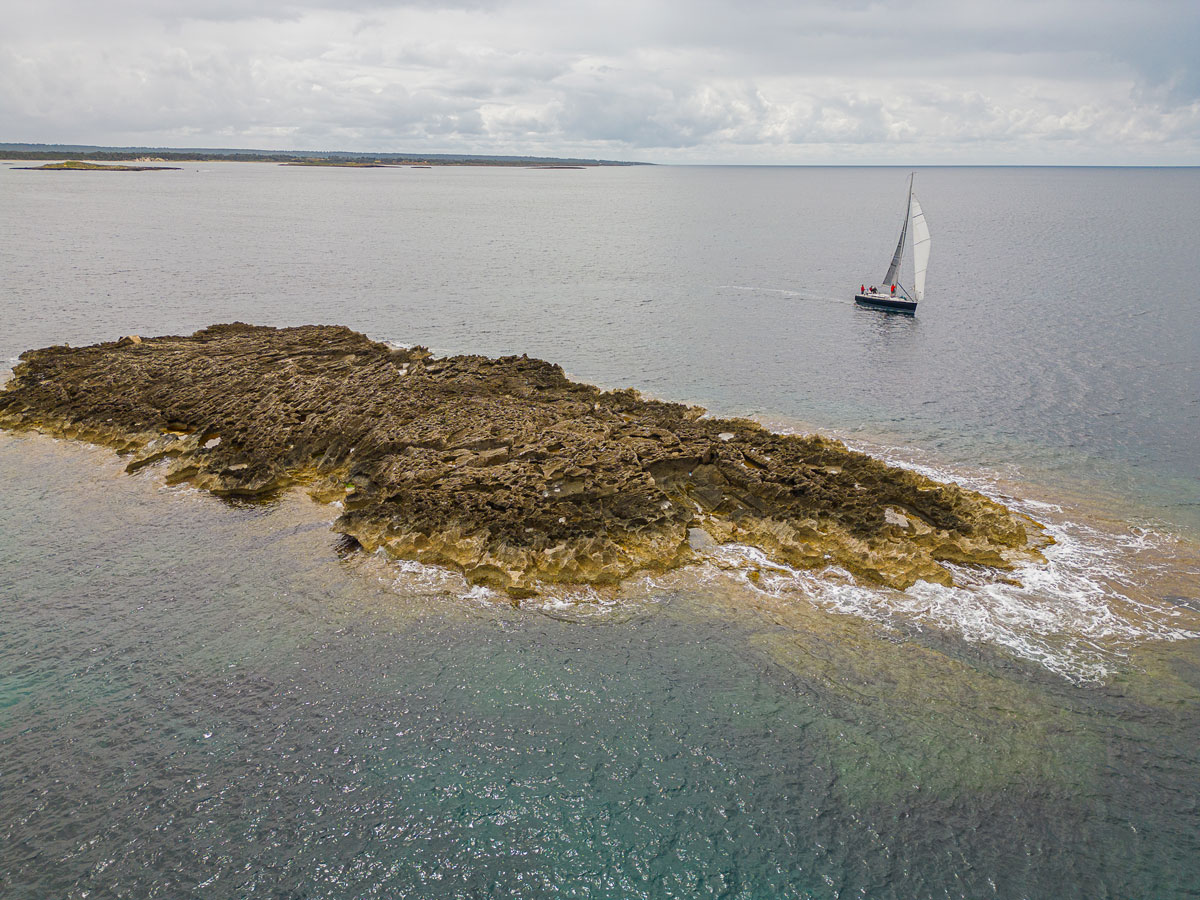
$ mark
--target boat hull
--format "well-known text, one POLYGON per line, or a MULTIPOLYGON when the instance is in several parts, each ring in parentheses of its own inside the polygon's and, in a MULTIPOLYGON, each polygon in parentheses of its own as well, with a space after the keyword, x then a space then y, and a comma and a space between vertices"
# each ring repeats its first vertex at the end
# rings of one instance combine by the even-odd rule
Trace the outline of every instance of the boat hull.
POLYGON ((879 294, 865 293, 867 294, 856 294, 855 302, 861 305, 896 311, 914 313, 918 302, 901 297, 895 297, 879 294))

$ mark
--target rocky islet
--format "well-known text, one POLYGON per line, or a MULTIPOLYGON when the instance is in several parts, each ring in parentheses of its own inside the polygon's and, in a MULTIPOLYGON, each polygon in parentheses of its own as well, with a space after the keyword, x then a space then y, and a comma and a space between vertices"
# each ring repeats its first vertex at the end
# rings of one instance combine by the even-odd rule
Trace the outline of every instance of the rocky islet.
POLYGON ((612 584, 638 572, 660 571, 698 559, 701 531, 714 541, 753 545, 781 564, 800 567, 840 566, 866 581, 903 589, 920 579, 951 584, 947 563, 1007 569, 1023 559, 1037 558, 1049 539, 1034 522, 977 493, 894 467, 821 436, 777 435, 748 420, 709 418, 701 408, 647 399, 631 389, 608 391, 568 380, 559 366, 529 357, 433 356, 422 348, 396 348, 339 326, 262 327, 236 323, 209 327, 189 336, 129 338, 82 348, 56 346, 25 352, 0 398, 0 426, 101 443, 129 455, 129 471, 164 460, 168 482, 187 481, 223 497, 261 498, 296 485, 343 508, 333 527, 368 549, 461 570, 469 580, 523 597, 537 593, 545 583, 612 584))

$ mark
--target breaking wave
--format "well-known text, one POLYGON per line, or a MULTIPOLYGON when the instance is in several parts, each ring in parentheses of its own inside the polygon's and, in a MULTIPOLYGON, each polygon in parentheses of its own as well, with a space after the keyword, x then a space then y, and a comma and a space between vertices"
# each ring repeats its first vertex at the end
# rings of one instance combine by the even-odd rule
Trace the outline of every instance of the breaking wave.
POLYGON ((746 581, 753 588, 781 598, 803 598, 833 612, 860 616, 894 627, 942 629, 972 643, 991 643, 1073 681, 1102 681, 1127 659, 1131 648, 1149 641, 1180 641, 1200 638, 1200 618, 1183 598, 1172 598, 1164 586, 1183 583, 1191 593, 1200 585, 1200 558, 1190 564, 1180 556, 1191 556, 1178 537, 1144 528, 1106 530, 1080 521, 1074 512, 1054 503, 1008 495, 987 472, 967 474, 912 460, 912 455, 896 448, 847 445, 939 481, 954 482, 997 500, 1041 523, 1056 543, 1045 549, 1046 563, 1024 562, 1008 573, 945 564, 956 582, 952 588, 922 581, 903 591, 860 584, 843 570, 802 571, 774 564, 755 548, 730 545, 719 549, 726 565, 758 570, 757 583, 746 581))

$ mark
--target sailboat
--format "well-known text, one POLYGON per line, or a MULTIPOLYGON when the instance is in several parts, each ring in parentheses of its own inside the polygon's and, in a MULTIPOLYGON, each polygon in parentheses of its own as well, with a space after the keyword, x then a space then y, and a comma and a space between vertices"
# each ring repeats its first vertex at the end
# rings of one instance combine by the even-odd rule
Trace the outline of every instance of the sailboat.
POLYGON ((906 312, 915 312, 918 303, 924 296, 926 271, 930 252, 930 234, 922 209, 913 189, 914 174, 910 174, 910 182, 904 218, 897 246, 881 287, 867 289, 864 285, 855 297, 856 303, 864 305, 906 312), (896 281, 911 228, 912 236, 912 251, 914 268, 913 291, 909 291, 896 281))

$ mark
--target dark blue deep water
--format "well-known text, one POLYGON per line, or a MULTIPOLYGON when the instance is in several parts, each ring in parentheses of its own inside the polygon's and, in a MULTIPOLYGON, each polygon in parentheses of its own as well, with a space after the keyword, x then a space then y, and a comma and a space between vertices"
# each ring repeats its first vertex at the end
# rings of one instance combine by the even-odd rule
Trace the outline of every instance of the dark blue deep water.
POLYGON ((1023 567, 1012 585, 960 571, 957 589, 920 585, 903 593, 860 586, 839 572, 774 572, 751 583, 744 551, 608 593, 560 590, 516 608, 444 571, 333 550, 332 511, 296 494, 267 505, 230 505, 144 472, 129 477, 113 452, 29 435, 0 437, 0 897, 560 898, 1173 898, 1200 897, 1200 266, 1200 170, 919 169, 915 181, 934 236, 927 297, 914 318, 855 308, 853 289, 881 278, 899 226, 907 173, 896 169, 319 169, 207 163, 167 174, 43 173, 0 167, 0 361, 31 347, 194 330, 217 321, 344 323, 378 338, 450 352, 527 353, 560 362, 574 378, 759 417, 778 428, 820 428, 896 461, 988 491, 1043 521, 1058 541, 1046 565, 1023 567))

